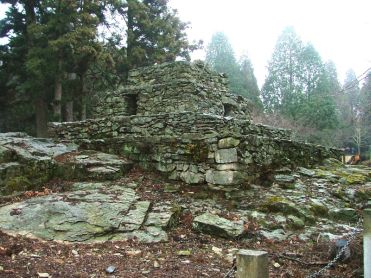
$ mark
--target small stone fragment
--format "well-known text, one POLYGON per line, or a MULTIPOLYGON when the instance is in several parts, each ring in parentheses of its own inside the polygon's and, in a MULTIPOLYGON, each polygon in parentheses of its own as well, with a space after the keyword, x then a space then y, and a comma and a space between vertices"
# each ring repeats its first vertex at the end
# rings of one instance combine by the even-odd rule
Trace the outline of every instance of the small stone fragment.
POLYGON ((38 273, 38 277, 41 278, 47 278, 51 277, 50 274, 46 273, 38 273))
POLYGON ((179 250, 177 253, 178 256, 190 256, 191 254, 191 250, 179 250))
POLYGON ((129 256, 137 256, 141 254, 143 252, 140 250, 130 250, 126 251, 126 254, 129 256))
POLYGON ((111 274, 115 272, 116 271, 116 267, 114 266, 111 266, 107 267, 105 271, 107 272, 105 273, 111 274))
POLYGON ((213 245, 212 250, 213 252, 219 256, 222 256, 222 249, 214 246, 213 245))
POLYGON ((154 264, 154 268, 159 268, 160 266, 160 265, 157 260, 156 262, 155 260, 154 264))

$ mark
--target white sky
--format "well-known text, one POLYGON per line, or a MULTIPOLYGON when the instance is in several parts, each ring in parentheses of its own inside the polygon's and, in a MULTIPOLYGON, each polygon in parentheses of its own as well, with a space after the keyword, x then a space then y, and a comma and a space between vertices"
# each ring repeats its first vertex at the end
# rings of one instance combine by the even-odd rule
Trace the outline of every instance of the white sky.
MULTIPOLYGON (((189 39, 202 39, 206 48, 213 33, 220 31, 227 35, 236 53, 237 58, 243 53, 247 53, 252 61, 260 87, 266 77, 266 68, 274 47, 276 40, 284 28, 289 25, 293 26, 300 37, 306 42, 311 41, 324 60, 331 60, 335 62, 338 70, 339 81, 343 82, 346 71, 350 68, 354 69, 357 75, 362 74, 367 68, 371 67, 371 0, 227 0, 170 0, 170 5, 178 10, 180 18, 191 23, 191 27, 188 31, 189 39)), ((193 59, 203 59, 205 55, 203 49, 193 54, 193 59)), ((0 18, 4 17, 5 5, 0 5, 0 18)))
MULTIPOLYGON (((227 0, 170 0, 170 5, 177 10, 182 20, 191 22, 191 28, 188 32, 190 39, 203 39, 205 48, 210 40, 213 33, 220 31, 227 35, 234 49, 237 56, 247 52, 253 64, 259 85, 263 84, 266 74, 266 69, 277 39, 286 26, 294 26, 297 33, 305 42, 310 41, 320 54, 324 61, 331 60, 336 64, 340 83, 344 81, 346 71, 351 67, 360 76, 371 64, 371 0, 227 0)), ((204 58, 204 51, 198 51, 192 58, 204 58)))

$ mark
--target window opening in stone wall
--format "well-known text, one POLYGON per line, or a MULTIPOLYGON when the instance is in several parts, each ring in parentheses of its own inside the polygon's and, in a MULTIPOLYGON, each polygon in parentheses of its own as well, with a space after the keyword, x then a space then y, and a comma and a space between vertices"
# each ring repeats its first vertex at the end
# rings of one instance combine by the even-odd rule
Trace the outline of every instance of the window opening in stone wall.
POLYGON ((127 101, 127 111, 128 115, 136 115, 137 113, 138 104, 137 103, 138 99, 138 95, 136 94, 126 95, 127 101))
POLYGON ((222 116, 227 117, 232 116, 233 106, 229 104, 223 104, 224 108, 224 115, 222 116))

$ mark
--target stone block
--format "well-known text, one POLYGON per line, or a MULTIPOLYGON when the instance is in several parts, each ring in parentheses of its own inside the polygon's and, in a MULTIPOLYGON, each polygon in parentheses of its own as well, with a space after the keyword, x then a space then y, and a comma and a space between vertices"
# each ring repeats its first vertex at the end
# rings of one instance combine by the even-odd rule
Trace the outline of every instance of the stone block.
POLYGON ((243 221, 238 221, 234 222, 229 220, 210 213, 205 213, 198 216, 193 220, 193 228, 197 231, 204 233, 218 236, 226 238, 235 238, 242 235, 244 231, 243 225, 243 221))
POLYGON ((236 162, 238 161, 237 150, 236 148, 231 148, 227 149, 220 149, 215 152, 215 159, 216 163, 231 163, 236 162))
POLYGON ((182 172, 180 175, 180 179, 186 183, 189 184, 197 184, 204 183, 205 179, 205 177, 203 174, 191 172, 192 171, 185 171, 187 172, 182 172))
POLYGON ((238 146, 240 142, 241 141, 232 137, 228 137, 226 138, 220 139, 218 143, 218 148, 222 149, 231 148, 238 146))
POLYGON ((268 253, 264 251, 250 250, 240 250, 237 254, 237 269, 236 278, 268 278, 269 276, 268 257, 268 253))
POLYGON ((235 185, 241 183, 243 179, 243 175, 240 173, 241 172, 228 170, 226 171, 210 170, 206 171, 206 181, 209 183, 217 185, 235 185))

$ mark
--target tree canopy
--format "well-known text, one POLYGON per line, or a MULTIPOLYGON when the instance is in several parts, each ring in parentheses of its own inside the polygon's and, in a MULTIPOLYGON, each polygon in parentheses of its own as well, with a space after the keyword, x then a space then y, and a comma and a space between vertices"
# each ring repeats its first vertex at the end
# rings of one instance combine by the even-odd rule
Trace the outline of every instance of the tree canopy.
POLYGON ((1 0, 1 3, 11 4, 5 18, 0 21, 0 36, 8 38, 8 43, 1 46, 1 88, 0 99, 9 103, 11 98, 14 105, 10 108, 0 103, 8 115, 15 115, 14 120, 7 121, 9 126, 17 126, 13 123, 26 118, 27 126, 35 115, 38 136, 46 136, 46 124, 48 120, 60 121, 86 118, 87 97, 91 88, 101 87, 99 83, 113 85, 124 82, 130 68, 173 60, 180 58, 190 60, 190 52, 199 47, 199 43, 189 43, 185 31, 188 25, 179 19, 176 12, 168 7, 168 0, 130 0, 126 1, 112 0, 97 1, 93 0, 63 0, 49 1, 1 0), (110 27, 110 21, 120 15, 122 19, 119 23, 120 34, 110 29, 108 39, 102 41, 98 30, 103 26, 110 27), (21 114, 18 110, 27 111, 21 114), (19 108, 26 105, 27 109, 19 108))
POLYGON ((232 93, 243 96, 252 101, 259 111, 262 107, 261 101, 259 97, 259 90, 251 61, 247 55, 243 55, 238 62, 235 56, 234 51, 226 35, 222 31, 214 34, 210 43, 207 47, 206 54, 206 62, 216 71, 227 74, 229 81, 229 86, 232 93))

